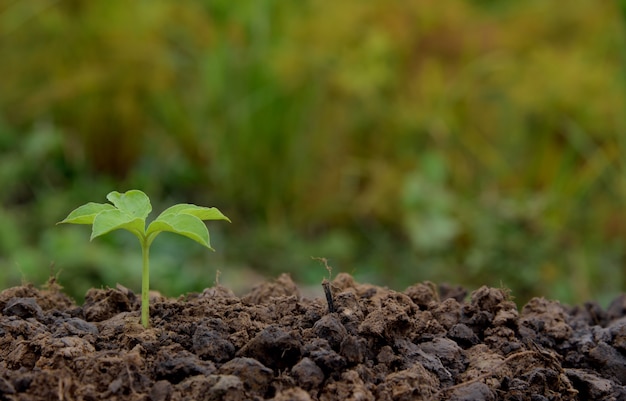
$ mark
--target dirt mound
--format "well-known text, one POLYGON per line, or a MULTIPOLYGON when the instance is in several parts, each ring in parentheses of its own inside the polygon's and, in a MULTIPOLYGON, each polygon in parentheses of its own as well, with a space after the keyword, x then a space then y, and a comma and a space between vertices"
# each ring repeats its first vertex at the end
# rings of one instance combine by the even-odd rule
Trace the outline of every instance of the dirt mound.
POLYGON ((594 304, 571 308, 541 298, 533 299, 519 311, 505 290, 483 287, 475 291, 466 302, 465 292, 457 288, 438 288, 431 283, 416 284, 401 292, 354 282, 350 276, 341 273, 332 283, 335 312, 329 313, 326 299, 304 299, 287 275, 258 287, 241 298, 221 286, 207 289, 202 293, 174 299, 152 297, 150 330, 139 325, 139 297, 125 287, 89 290, 84 306, 77 306, 53 285, 43 291, 31 286, 10 288, 0 293, 0 400, 345 400, 578 400, 599 399, 626 400, 626 296, 619 297, 606 311, 594 304))

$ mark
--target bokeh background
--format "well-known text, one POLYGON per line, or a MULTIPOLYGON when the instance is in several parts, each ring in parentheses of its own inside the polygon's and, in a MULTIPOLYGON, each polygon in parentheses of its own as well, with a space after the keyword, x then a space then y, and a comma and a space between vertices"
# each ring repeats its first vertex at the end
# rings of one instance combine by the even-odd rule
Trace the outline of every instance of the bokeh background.
POLYGON ((178 201, 219 207, 234 223, 209 223, 215 254, 184 238, 162 233, 152 249, 152 287, 171 297, 211 286, 219 269, 222 282, 238 290, 286 271, 302 285, 318 285, 327 272, 315 257, 327 257, 335 272, 345 271, 364 281, 400 289, 420 280, 460 284, 471 290, 483 284, 508 287, 520 303, 537 294, 575 304, 590 299, 606 302, 626 287, 626 158, 626 4, 617 0, 547 0, 399 1, 155 0, 0 0, 0 288, 26 281, 42 284, 52 273, 78 302, 88 288, 121 284, 139 291, 141 250, 132 235, 120 231, 90 242, 88 226, 55 226, 71 210, 88 201, 105 202, 107 192, 140 188, 152 198, 155 213, 178 201))

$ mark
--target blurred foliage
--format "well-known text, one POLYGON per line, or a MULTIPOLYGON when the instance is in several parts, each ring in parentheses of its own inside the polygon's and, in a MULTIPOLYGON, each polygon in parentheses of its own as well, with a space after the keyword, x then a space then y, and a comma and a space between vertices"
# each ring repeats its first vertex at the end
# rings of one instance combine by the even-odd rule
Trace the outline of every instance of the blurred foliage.
POLYGON ((624 157, 626 150, 626 52, 622 4, 605 0, 531 1, 477 0, 468 2, 349 0, 338 2, 254 0, 142 1, 103 0, 19 1, 0 0, 0 201, 0 287, 15 284, 21 278, 43 282, 53 261, 67 290, 79 299, 89 286, 121 284, 138 287, 140 258, 127 237, 116 234, 89 244, 86 230, 54 226, 68 211, 87 201, 102 201, 108 191, 140 188, 162 204, 189 202, 218 207, 234 221, 229 227, 211 227, 216 254, 208 254, 194 245, 165 240, 153 250, 153 286, 171 296, 212 285, 216 270, 242 272, 234 279, 245 283, 250 270, 270 276, 286 270, 302 282, 318 283, 326 272, 310 256, 326 256, 335 269, 357 275, 361 279, 400 288, 418 280, 445 281, 473 288, 483 284, 510 287, 521 302, 536 294, 576 303, 591 298, 605 301, 625 288, 626 191, 624 157))

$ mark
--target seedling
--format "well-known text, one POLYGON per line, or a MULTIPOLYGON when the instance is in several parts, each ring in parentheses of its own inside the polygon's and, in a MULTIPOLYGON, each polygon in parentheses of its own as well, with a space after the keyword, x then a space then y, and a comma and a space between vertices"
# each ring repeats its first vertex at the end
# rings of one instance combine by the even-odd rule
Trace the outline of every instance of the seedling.
POLYGON ((141 323, 145 328, 149 327, 149 251, 152 243, 159 233, 166 231, 171 232, 185 236, 212 250, 208 229, 202 220, 231 220, 215 208, 202 207, 192 204, 178 204, 170 207, 164 211, 146 227, 146 219, 152 210, 150 200, 146 194, 138 190, 130 190, 122 194, 116 191, 110 192, 106 197, 112 204, 90 202, 75 209, 63 220, 57 224, 65 223, 78 224, 92 224, 92 232, 90 240, 118 229, 124 229, 134 234, 139 240, 142 250, 142 270, 141 323))

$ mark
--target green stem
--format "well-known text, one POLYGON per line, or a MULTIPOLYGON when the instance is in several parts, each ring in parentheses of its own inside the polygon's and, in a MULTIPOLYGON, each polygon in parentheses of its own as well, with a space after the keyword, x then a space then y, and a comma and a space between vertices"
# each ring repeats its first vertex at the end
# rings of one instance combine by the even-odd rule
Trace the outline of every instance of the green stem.
POLYGON ((147 239, 141 240, 142 252, 142 283, 141 306, 141 321, 144 328, 149 328, 149 245, 147 239))

